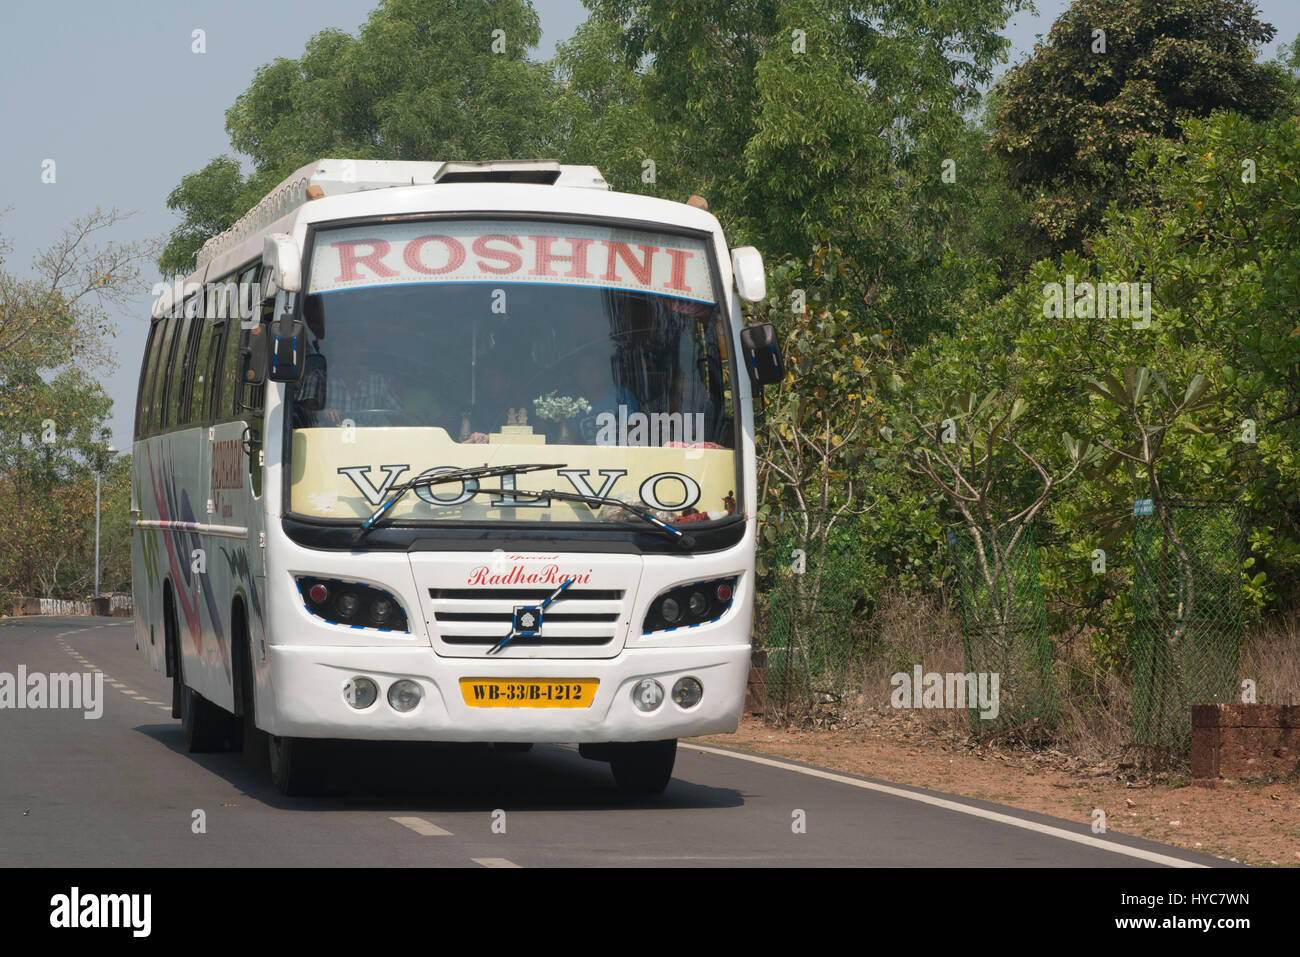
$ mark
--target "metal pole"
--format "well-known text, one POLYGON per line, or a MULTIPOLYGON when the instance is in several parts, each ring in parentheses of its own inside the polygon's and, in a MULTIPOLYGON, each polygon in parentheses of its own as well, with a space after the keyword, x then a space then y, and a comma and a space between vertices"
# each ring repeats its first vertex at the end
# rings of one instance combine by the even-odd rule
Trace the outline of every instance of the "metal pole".
POLYGON ((101 492, 101 472, 97 471, 96 476, 95 551, 95 574, 94 597, 99 599, 100 575, 100 514, 101 492))

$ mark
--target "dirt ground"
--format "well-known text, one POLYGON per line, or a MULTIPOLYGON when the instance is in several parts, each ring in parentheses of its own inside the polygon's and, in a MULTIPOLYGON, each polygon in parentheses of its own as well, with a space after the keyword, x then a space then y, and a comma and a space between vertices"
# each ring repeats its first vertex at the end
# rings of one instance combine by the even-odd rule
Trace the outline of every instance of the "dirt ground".
POLYGON ((746 715, 737 734, 702 737, 697 740, 875 778, 989 801, 1091 824, 1094 809, 1103 809, 1108 830, 1151 839, 1251 865, 1300 867, 1300 780, 1222 783, 1212 788, 1194 785, 1180 773, 1144 774, 1120 758, 1092 765, 1054 750, 985 749, 950 731, 928 729, 914 712, 885 711, 852 726, 823 730, 781 729, 746 715))

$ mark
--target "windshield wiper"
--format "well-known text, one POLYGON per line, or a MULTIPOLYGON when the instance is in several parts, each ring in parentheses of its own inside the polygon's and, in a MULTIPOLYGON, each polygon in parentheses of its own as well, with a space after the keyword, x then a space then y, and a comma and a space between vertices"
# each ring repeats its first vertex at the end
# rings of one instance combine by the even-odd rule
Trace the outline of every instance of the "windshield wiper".
POLYGON ((523 496, 535 499, 555 498, 562 501, 572 501, 586 504, 609 505, 625 509, 676 540, 684 548, 691 548, 695 542, 694 536, 662 521, 647 509, 612 497, 554 490, 534 491, 511 489, 495 489, 479 488, 473 494, 491 493, 514 497, 523 496))
POLYGON ((558 464, 529 464, 473 467, 414 478, 391 488, 387 497, 357 531, 352 538, 354 544, 360 540, 388 510, 392 508, 405 493, 417 487, 435 485, 464 480, 517 474, 543 470, 553 470, 567 467, 565 463, 558 464))

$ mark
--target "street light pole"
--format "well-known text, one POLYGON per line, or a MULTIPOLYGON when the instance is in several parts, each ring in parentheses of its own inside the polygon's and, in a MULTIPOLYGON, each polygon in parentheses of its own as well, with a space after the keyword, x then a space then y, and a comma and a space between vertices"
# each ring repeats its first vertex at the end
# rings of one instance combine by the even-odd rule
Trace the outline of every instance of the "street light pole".
MULTIPOLYGON (((94 581, 94 596, 97 600, 100 596, 100 534, 101 502, 101 483, 103 460, 102 456, 97 458, 96 483, 95 536, 94 581)), ((117 454, 118 450, 109 444, 103 451, 110 456, 117 454)))

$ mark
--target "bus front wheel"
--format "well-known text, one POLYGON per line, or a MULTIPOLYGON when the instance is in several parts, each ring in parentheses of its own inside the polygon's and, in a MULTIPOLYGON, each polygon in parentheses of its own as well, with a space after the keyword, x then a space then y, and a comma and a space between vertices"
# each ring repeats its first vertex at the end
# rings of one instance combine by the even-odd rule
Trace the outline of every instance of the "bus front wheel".
MULTIPOLYGON (((183 656, 178 640, 174 646, 175 652, 174 700, 179 699, 182 736, 185 749, 187 753, 200 753, 225 751, 229 746, 233 730, 233 716, 195 692, 185 681, 183 656)), ((171 631, 174 637, 177 633, 173 612, 169 609, 166 627, 171 631)))
POLYGON ((616 783, 621 791, 635 795, 658 794, 664 791, 672 777, 677 745, 676 738, 671 740, 609 744, 608 758, 616 783))
POLYGON ((312 739, 267 735, 267 749, 272 779, 277 789, 286 796, 308 796, 319 792, 323 788, 325 776, 321 760, 322 742, 312 739))

